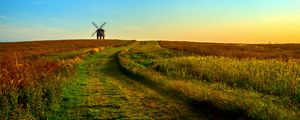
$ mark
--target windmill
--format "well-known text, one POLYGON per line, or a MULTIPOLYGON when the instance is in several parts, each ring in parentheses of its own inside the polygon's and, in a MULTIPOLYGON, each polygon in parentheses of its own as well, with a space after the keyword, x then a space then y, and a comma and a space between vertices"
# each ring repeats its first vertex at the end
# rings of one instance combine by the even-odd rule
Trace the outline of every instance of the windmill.
POLYGON ((102 27, 107 23, 105 21, 100 27, 95 23, 93 22, 91 23, 95 26, 93 27, 96 27, 96 31, 92 34, 92 38, 97 32, 97 40, 100 36, 100 41, 103 37, 104 40, 105 36, 105 31, 102 27))

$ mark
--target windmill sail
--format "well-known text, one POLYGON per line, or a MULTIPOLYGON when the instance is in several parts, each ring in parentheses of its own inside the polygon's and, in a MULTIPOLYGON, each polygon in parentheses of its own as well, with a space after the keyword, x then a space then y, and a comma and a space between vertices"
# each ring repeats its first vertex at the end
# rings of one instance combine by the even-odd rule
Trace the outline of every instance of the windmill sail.
POLYGON ((97 29, 92 35, 91 37, 92 37, 97 33, 97 29))
POLYGON ((98 29, 99 29, 98 25, 93 22, 91 23, 98 29))
POLYGON ((105 21, 101 26, 100 28, 102 28, 106 23, 105 21))

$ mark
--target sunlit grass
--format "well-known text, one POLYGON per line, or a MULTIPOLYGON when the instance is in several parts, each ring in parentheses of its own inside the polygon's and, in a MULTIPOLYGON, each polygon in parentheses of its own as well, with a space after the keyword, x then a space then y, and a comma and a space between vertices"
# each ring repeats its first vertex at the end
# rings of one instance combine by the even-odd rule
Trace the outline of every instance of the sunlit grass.
POLYGON ((286 62, 274 59, 265 60, 249 59, 244 59, 240 60, 232 58, 222 57, 211 57, 213 56, 201 57, 193 56, 191 57, 180 57, 158 61, 154 65, 157 69, 159 71, 164 73, 168 76, 172 76, 174 78, 179 78, 192 79, 210 82, 214 83, 215 82, 223 83, 231 86, 249 90, 255 90, 262 93, 269 95, 275 95, 283 97, 290 97, 296 102, 300 102, 300 83, 300 60, 292 59, 286 62))
POLYGON ((146 78, 162 86, 166 86, 182 94, 193 101, 210 104, 215 108, 226 111, 230 111, 237 114, 243 113, 245 117, 257 119, 295 119, 299 114, 299 61, 295 59, 284 60, 280 59, 264 59, 266 60, 252 58, 242 59, 225 57, 203 56, 192 55, 181 51, 177 52, 160 48, 157 43, 147 43, 138 47, 134 46, 130 49, 122 51, 119 56, 121 64, 125 69, 132 73, 146 78), (162 52, 167 54, 161 54, 162 52))

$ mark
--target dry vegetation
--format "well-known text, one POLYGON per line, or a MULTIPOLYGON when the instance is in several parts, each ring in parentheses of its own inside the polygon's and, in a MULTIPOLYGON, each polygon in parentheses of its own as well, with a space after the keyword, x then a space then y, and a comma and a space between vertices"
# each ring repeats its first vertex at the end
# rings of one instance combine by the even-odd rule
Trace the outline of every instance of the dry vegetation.
POLYGON ((5 56, 13 54, 14 52, 20 54, 20 56, 18 57, 31 56, 46 55, 69 51, 78 50, 86 48, 92 48, 102 46, 113 46, 118 47, 127 44, 131 41, 111 40, 100 41, 94 40, 62 40, 56 41, 52 40, 54 41, 38 41, 20 42, 14 43, 16 42, 6 43, 0 43, 0 56, 5 56))
POLYGON ((279 58, 284 59, 295 58, 300 59, 300 44, 234 44, 208 43, 186 42, 181 42, 161 41, 159 42, 161 46, 167 48, 180 51, 184 51, 194 53, 203 56, 223 56, 227 57, 246 58, 261 58, 265 59, 270 58, 279 58))
POLYGON ((123 68, 132 73, 146 78, 156 84, 158 84, 181 94, 190 100, 189 104, 193 105, 202 104, 206 104, 215 110, 228 111, 246 118, 257 119, 295 119, 300 116, 299 108, 300 92, 300 68, 297 49, 297 45, 249 45, 244 48, 231 44, 207 44, 179 42, 160 42, 160 45, 155 42, 141 43, 139 47, 134 46, 130 49, 124 50, 120 53, 119 58, 123 68), (267 50, 263 50, 257 51, 257 46, 269 46, 267 50), (285 51, 278 51, 276 48, 285 49, 285 51), (275 51, 273 54, 268 51, 275 51))
POLYGON ((46 119, 57 106, 61 99, 61 88, 66 82, 75 72, 74 65, 78 64, 83 59, 85 55, 97 52, 103 49, 103 47, 116 46, 121 46, 130 43, 130 41, 113 41, 69 40, 64 41, 50 41, 30 42, 0 43, 0 111, 0 119, 46 119), (80 50, 70 57, 66 53, 62 59, 55 59, 59 52, 73 51, 75 50, 80 50), (54 59, 44 59, 40 56, 51 54, 54 59), (84 51, 80 49, 98 47, 102 46, 101 48, 97 48, 84 51))

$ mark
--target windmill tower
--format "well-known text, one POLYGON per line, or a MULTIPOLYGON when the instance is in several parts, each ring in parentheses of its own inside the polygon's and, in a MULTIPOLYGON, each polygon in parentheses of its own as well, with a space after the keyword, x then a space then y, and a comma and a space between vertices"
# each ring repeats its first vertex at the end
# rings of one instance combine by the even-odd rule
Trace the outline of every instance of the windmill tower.
POLYGON ((104 41, 105 37, 105 30, 103 28, 104 25, 106 25, 106 22, 105 22, 99 27, 96 23, 92 22, 92 23, 96 29, 96 31, 92 34, 92 38, 97 32, 97 39, 101 38, 100 39, 100 40, 103 39, 104 41))

